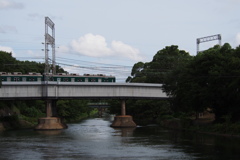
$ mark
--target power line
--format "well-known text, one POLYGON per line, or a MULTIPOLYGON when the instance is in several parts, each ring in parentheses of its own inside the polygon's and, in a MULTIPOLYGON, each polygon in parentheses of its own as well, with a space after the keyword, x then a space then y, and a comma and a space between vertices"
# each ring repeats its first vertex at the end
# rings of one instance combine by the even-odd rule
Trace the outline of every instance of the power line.
POLYGON ((57 59, 63 59, 73 61, 81 62, 94 64, 105 65, 113 66, 120 67, 133 67, 131 66, 119 65, 113 64, 103 63, 88 61, 80 60, 65 58, 61 57, 57 57, 57 59))

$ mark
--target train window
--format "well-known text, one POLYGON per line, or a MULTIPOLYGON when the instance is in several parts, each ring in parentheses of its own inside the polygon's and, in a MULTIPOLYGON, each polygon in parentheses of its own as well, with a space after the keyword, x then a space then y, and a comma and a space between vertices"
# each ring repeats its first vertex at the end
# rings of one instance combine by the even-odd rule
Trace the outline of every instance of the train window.
POLYGON ((7 77, 7 81, 11 81, 11 77, 7 77))
POLYGON ((78 79, 75 81, 79 82, 83 82, 83 79, 78 79))
POLYGON ((71 82, 75 82, 75 78, 71 78, 71 82))
POLYGON ((63 78, 64 83, 65 82, 68 82, 69 81, 68 78, 63 78))
POLYGON ((14 77, 14 81, 20 81, 20 78, 18 77, 14 77))
POLYGON ((23 76, 22 81, 26 81, 26 77, 24 77, 23 76))

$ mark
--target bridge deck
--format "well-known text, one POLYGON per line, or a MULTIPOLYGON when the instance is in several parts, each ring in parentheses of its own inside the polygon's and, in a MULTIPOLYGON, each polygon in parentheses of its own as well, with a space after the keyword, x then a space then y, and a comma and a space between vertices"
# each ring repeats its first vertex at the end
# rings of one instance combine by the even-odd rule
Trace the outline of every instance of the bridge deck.
POLYGON ((0 91, 0 99, 87 99, 85 98, 94 99, 108 99, 112 98, 131 99, 135 98, 154 99, 168 98, 166 94, 161 90, 161 84, 134 83, 95 83, 91 82, 87 83, 86 82, 82 83, 60 82, 61 83, 55 82, 48 82, 46 85, 46 82, 3 82, 0 91))

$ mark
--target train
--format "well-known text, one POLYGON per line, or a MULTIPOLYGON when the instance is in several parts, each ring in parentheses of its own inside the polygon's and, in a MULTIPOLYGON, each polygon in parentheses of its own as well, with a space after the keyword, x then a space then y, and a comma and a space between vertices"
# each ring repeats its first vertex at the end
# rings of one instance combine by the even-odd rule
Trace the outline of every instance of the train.
MULTIPOLYGON (((87 74, 81 75, 73 73, 71 74, 63 73, 59 73, 55 75, 50 74, 47 76, 48 81, 65 82, 108 82, 112 83, 116 82, 116 80, 115 76, 110 75, 108 76, 104 74, 87 74)), ((0 72, 0 78, 2 82, 36 82, 43 81, 46 79, 45 76, 40 73, 31 72, 27 74, 23 74, 20 72, 15 72, 11 73, 7 72, 0 72)))

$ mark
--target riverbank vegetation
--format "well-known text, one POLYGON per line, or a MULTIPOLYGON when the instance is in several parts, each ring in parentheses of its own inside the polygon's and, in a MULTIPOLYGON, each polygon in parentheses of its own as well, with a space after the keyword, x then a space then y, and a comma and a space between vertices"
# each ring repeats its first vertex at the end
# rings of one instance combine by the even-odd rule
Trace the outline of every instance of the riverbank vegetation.
POLYGON ((202 131, 206 130, 214 132, 236 134, 240 134, 240 51, 240 47, 233 48, 227 43, 222 46, 217 45, 202 52, 199 52, 196 56, 192 56, 188 53, 182 50, 178 50, 178 46, 173 45, 166 47, 155 54, 152 61, 144 63, 140 62, 134 64, 131 74, 125 81, 129 83, 161 83, 163 84, 162 88, 170 98, 169 100, 135 100, 127 101, 127 113, 133 115, 134 119, 138 124, 159 123, 162 125, 167 126, 171 125, 177 128, 179 127, 192 130, 198 130, 202 131), (201 125, 195 122, 199 119, 199 115, 205 112, 211 112, 214 116, 214 121, 204 123, 209 125, 201 125))

